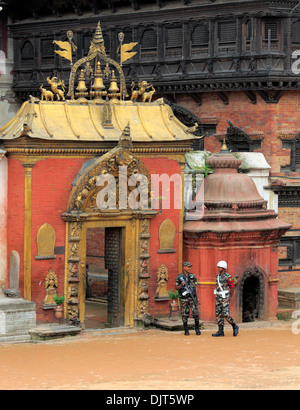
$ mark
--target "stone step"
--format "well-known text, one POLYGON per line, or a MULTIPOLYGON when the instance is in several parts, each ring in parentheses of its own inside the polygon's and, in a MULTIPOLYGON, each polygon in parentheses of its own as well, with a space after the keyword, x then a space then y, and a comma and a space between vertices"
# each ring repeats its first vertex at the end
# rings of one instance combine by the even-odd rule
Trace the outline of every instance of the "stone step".
POLYGON ((45 324, 39 325, 29 330, 29 333, 32 339, 32 340, 41 341, 50 340, 70 336, 74 336, 80 333, 81 329, 80 327, 72 326, 65 324, 56 324, 52 323, 50 324, 45 324))
MULTIPOLYGON (((158 328, 173 331, 179 330, 183 330, 184 329, 182 319, 178 317, 176 317, 169 319, 169 317, 164 317, 160 318, 155 318, 154 321, 154 326, 158 328)), ((188 321, 188 325, 189 329, 193 329, 195 325, 195 323, 194 319, 189 318, 188 321)), ((203 326, 203 322, 201 320, 199 321, 200 327, 200 328, 203 326)))
POLYGON ((300 287, 289 287, 291 288, 287 288, 278 290, 278 305, 282 308, 286 308, 293 309, 295 310, 300 309, 300 287))
POLYGON ((5 298, 0 298, 0 342, 10 342, 25 341, 30 340, 30 336, 28 332, 30 328, 36 326, 36 306, 34 302, 30 302, 22 299, 14 299, 3 297, 5 298))

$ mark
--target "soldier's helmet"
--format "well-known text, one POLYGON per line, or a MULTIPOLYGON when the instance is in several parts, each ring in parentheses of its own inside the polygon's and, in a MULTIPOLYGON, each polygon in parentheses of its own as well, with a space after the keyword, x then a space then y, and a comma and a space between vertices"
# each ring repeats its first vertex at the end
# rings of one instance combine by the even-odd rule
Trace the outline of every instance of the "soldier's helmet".
POLYGON ((217 267, 224 268, 222 269, 227 269, 227 262, 225 261, 219 261, 217 265, 217 267))

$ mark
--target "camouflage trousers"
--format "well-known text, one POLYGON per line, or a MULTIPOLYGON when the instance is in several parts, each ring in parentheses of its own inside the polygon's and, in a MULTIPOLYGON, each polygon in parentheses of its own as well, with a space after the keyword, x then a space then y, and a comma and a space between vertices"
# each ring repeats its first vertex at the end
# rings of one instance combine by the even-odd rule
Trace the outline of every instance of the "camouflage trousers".
POLYGON ((191 310, 193 318, 196 320, 199 320, 199 311, 197 307, 195 305, 192 299, 192 298, 189 297, 185 299, 179 299, 180 303, 180 307, 181 315, 183 323, 187 323, 190 314, 190 310, 191 310))
POLYGON ((216 315, 216 319, 219 326, 224 326, 224 319, 225 319, 232 325, 234 324, 234 320, 230 315, 230 296, 228 296, 224 299, 219 297, 216 298, 216 310, 215 308, 216 315))

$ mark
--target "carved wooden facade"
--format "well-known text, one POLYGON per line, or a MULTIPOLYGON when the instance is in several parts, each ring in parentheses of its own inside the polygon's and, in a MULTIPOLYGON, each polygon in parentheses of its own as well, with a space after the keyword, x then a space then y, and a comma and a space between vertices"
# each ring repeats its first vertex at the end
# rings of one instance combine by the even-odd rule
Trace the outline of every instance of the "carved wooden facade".
POLYGON ((257 93, 268 103, 277 103, 285 90, 297 90, 300 86, 300 76, 291 73, 292 60, 291 52, 300 48, 300 16, 296 1, 281 1, 281 8, 276 2, 260 1, 221 2, 217 1, 177 1, 177 8, 171 6, 169 1, 125 1, 117 3, 113 1, 91 1, 83 0, 59 2, 55 0, 49 1, 31 1, 31 7, 24 8, 21 1, 16 0, 8 11, 12 17, 19 21, 11 25, 10 30, 14 39, 15 59, 13 88, 19 98, 27 98, 28 94, 38 95, 40 85, 45 83, 48 76, 56 74, 68 84, 69 76, 69 64, 54 52, 53 40, 66 40, 66 30, 70 29, 74 30, 74 41, 78 46, 75 58, 77 60, 87 54, 95 25, 100 13, 106 49, 110 58, 117 59, 118 47, 118 33, 123 30, 126 42, 139 41, 138 52, 134 58, 124 64, 124 71, 128 84, 138 79, 152 81, 159 93, 175 101, 177 94, 188 93, 201 105, 201 94, 214 91, 225 104, 229 102, 227 92, 241 90, 246 94, 252 104, 256 103, 257 93), (78 15, 76 19, 65 16, 68 11, 78 15), (32 16, 37 20, 27 20, 32 16))

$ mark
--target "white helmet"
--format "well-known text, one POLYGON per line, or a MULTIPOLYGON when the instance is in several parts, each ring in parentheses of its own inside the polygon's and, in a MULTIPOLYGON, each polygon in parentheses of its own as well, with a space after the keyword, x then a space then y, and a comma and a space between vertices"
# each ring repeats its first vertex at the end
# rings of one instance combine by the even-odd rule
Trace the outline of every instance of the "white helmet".
POLYGON ((227 262, 223 261, 219 261, 217 265, 217 267, 224 268, 222 269, 227 269, 227 262))

